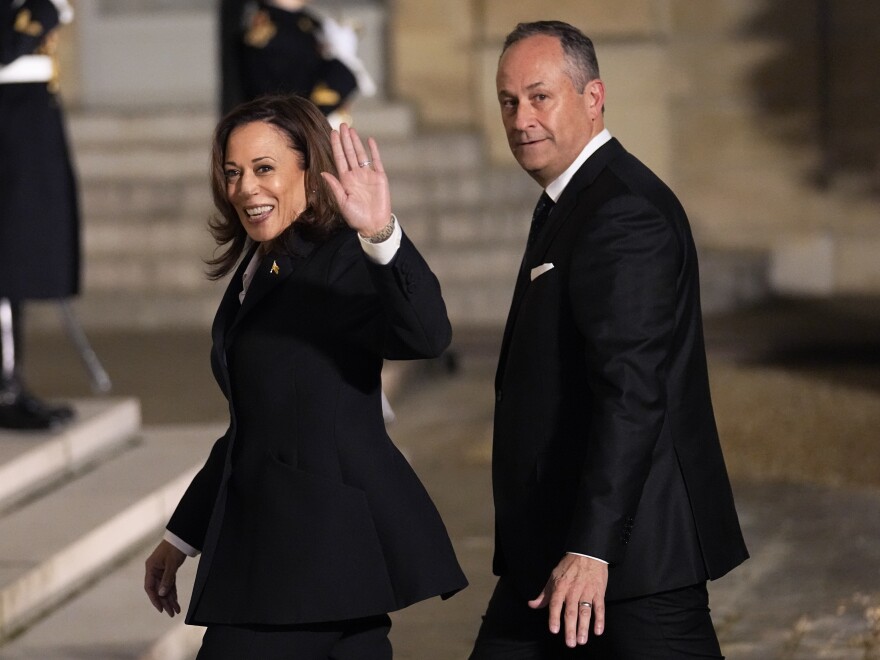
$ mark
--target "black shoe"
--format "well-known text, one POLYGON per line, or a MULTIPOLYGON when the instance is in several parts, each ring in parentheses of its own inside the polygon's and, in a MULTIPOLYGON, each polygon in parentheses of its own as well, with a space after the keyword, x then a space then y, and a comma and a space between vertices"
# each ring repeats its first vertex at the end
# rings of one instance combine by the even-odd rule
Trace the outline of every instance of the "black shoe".
POLYGON ((27 392, 8 391, 0 393, 0 428, 23 430, 43 430, 55 428, 71 420, 74 416, 74 412, 71 407, 64 405, 48 405, 27 392))
POLYGON ((49 404, 38 399, 27 391, 20 393, 19 398, 20 404, 24 406, 28 410, 47 415, 51 418, 59 423, 65 423, 73 419, 75 415, 73 408, 65 404, 49 404))

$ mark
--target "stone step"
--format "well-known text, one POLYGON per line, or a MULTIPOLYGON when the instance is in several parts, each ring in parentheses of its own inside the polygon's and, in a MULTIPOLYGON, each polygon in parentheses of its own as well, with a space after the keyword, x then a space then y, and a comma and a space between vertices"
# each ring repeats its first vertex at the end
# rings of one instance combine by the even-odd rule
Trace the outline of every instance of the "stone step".
MULTIPOLYGON (((425 242, 447 244, 478 241, 492 243, 511 241, 521 243, 527 235, 532 203, 532 199, 488 199, 472 202, 451 199, 445 204, 422 197, 425 201, 419 201, 414 194, 409 200, 393 194, 394 210, 406 232, 421 245, 425 242)), ((138 254, 163 256, 170 255, 196 255, 207 258, 216 246, 208 228, 208 212, 197 216, 129 216, 120 221, 106 216, 90 216, 83 230, 82 247, 91 259, 102 256, 125 257, 138 254)))
MULTIPOLYGON (((157 330, 171 328, 202 328, 207 332, 213 320, 222 292, 198 291, 90 291, 75 299, 73 307, 84 330, 137 328, 157 330)), ((441 276, 441 283, 450 318, 454 326, 477 324, 481 326, 504 324, 515 279, 486 273, 476 284, 465 279, 452 280, 441 276)), ((38 328, 58 328, 57 314, 47 306, 41 306, 29 311, 29 323, 38 328)))
POLYGON ((69 112, 67 118, 69 137, 75 151, 102 148, 113 150, 123 145, 127 148, 141 146, 160 145, 171 148, 187 148, 198 146, 210 145, 211 135, 217 120, 215 114, 208 108, 194 108, 190 110, 142 113, 94 109, 69 112))
MULTIPOLYGON (((192 146, 209 147, 212 134, 219 117, 214 108, 202 107, 157 109, 144 113, 95 108, 69 111, 67 115, 67 122, 70 138, 75 150, 85 150, 96 147, 114 148, 114 145, 141 145, 192 146)), ((386 100, 362 99, 353 107, 352 124, 364 137, 373 136, 378 140, 407 138, 416 132, 415 109, 408 103, 386 100)))
POLYGON ((772 294, 770 274, 771 253, 767 251, 748 249, 715 249, 703 246, 699 253, 701 304, 703 315, 726 312, 764 300, 772 294))
MULTIPOLYGON (((182 617, 171 619, 154 611, 142 589, 144 560, 161 537, 162 528, 195 470, 203 463, 214 440, 225 431, 225 423, 152 427, 142 430, 136 446, 91 471, 69 487, 49 495, 5 519, 0 518, 0 586, 8 581, 8 574, 40 575, 44 581, 18 579, 17 599, 6 598, 10 588, 0 589, 0 659, 39 658, 46 660, 68 660, 72 658, 103 658, 167 660, 192 658, 200 640, 201 628, 181 627, 182 617), (20 614, 23 599, 40 604, 25 617, 20 614), (50 574, 49 568, 59 569, 59 574, 50 574), (37 552, 26 553, 30 546, 37 552)), ((415 363, 391 362, 382 370, 383 389, 393 402, 418 368, 415 363)), ((176 577, 181 604, 188 606, 197 561, 187 560, 176 577)))
POLYGON ((142 253, 115 257, 107 256, 89 259, 84 270, 84 292, 115 292, 128 295, 158 291, 166 291, 170 293, 200 292, 210 294, 217 290, 207 278, 205 272, 205 265, 197 255, 184 253, 177 255, 170 255, 142 253))
MULTIPOLYGON (((84 207, 84 295, 78 303, 80 317, 87 328, 144 324, 150 327, 209 325, 222 291, 205 280, 203 260, 215 249, 205 223, 212 212, 207 173, 208 138, 214 118, 210 110, 192 113, 169 112, 131 117, 111 113, 81 118, 71 132, 77 132, 84 207)), ((469 131, 421 133, 411 130, 376 132, 391 182, 393 204, 404 228, 427 257, 441 281, 454 323, 504 324, 533 204, 539 193, 538 185, 517 167, 489 167, 485 161, 482 137, 469 131)), ((723 258, 706 260, 703 278, 707 308, 718 309, 763 290, 767 267, 723 258)), ((379 124, 398 121, 386 106, 365 104, 357 107, 379 124)), ((738 155, 745 138, 728 139, 725 157, 738 155)), ((719 249, 762 251, 760 245, 719 245, 719 249)), ((751 183, 755 174, 733 174, 732 182, 751 183)), ((712 215, 706 227, 711 239, 715 222, 712 215)), ((699 171, 685 176, 700 177, 699 171)))
POLYGON ((82 247, 91 259, 103 255, 113 256, 122 258, 134 255, 194 255, 194 250, 208 256, 214 245, 204 218, 151 218, 148 222, 130 223, 113 222, 112 220, 91 217, 85 229, 82 238, 82 247))
POLYGON ((62 479, 71 477, 111 452, 119 450, 129 444, 140 427, 141 418, 139 401, 130 398, 82 400, 72 402, 76 415, 75 422, 53 431, 33 431, 25 432, 0 429, 0 514, 40 490, 48 488, 62 479))
MULTIPOLYGON (((199 328, 209 331, 223 291, 158 291, 154 289, 149 291, 93 291, 87 290, 71 303, 84 330, 137 328, 145 330, 153 330, 173 328, 199 328)), ((45 304, 29 309, 28 322, 33 328, 57 329, 59 324, 57 311, 45 304)))
POLYGON ((480 164, 469 167, 464 164, 454 171, 398 171, 388 167, 392 198, 395 208, 401 207, 419 209, 431 207, 463 209, 484 208, 490 209, 513 205, 527 208, 527 218, 531 216, 531 211, 541 192, 537 184, 519 169, 492 167, 480 164))
MULTIPOLYGON (((70 122, 71 143, 78 174, 82 182, 138 179, 150 182, 178 180, 182 177, 203 177, 207 175, 210 158, 212 119, 204 114, 191 118, 183 114, 138 116, 90 113, 73 117, 70 122)), ((445 131, 433 133, 415 133, 408 128, 401 130, 393 127, 408 124, 402 117, 377 111, 374 121, 383 161, 388 167, 406 170, 452 171, 482 163, 483 148, 477 133, 466 131, 445 131)), ((374 134, 367 126, 362 132, 364 137, 374 134)))
MULTIPOLYGON (((169 639, 182 628, 183 632, 195 636, 194 645, 196 652, 203 632, 201 628, 182 625, 182 614, 172 619, 152 608, 142 587, 144 576, 144 562, 159 537, 158 533, 146 546, 141 546, 119 566, 115 566, 101 580, 63 604, 16 638, 0 648, 0 660, 70 660, 74 658, 93 660, 165 660, 194 658, 195 654, 177 652, 165 641, 165 646, 156 648, 159 641, 169 639)), ((187 560, 178 571, 177 582, 182 604, 188 603, 197 564, 194 560, 187 560)))
MULTIPOLYGON (((89 262, 85 268, 85 293, 73 302, 77 316, 86 328, 163 327, 209 327, 226 282, 209 282, 196 255, 180 255, 158 259, 145 255, 133 255, 114 261, 106 256, 89 262)), ((421 247, 423 253, 440 281, 453 325, 504 325, 527 230, 518 218, 510 221, 508 232, 497 232, 499 238, 492 243, 493 226, 463 221, 457 227, 451 221, 442 227, 443 243, 436 240, 436 225, 409 222, 406 230, 421 247)), ((700 255, 703 306, 706 313, 726 310, 761 299, 770 293, 774 281, 790 281, 792 252, 785 252, 786 262, 773 262, 774 251, 760 249, 703 246, 700 255)), ((30 315, 32 322, 42 327, 56 326, 58 321, 48 308, 35 308, 30 315)), ((797 260, 796 265, 812 257, 808 250, 797 260)), ((847 254, 854 253, 857 246, 849 246, 847 254)))
MULTIPOLYGON (((151 185, 169 182, 206 182, 209 174, 210 139, 207 136, 178 143, 159 140, 142 144, 110 141, 105 143, 73 145, 73 156, 81 184, 102 186, 121 181, 139 181, 151 185)), ((483 166, 483 143, 476 132, 459 131, 434 132, 384 139, 379 146, 383 162, 389 174, 397 171, 451 172, 483 166)))
POLYGON ((159 639, 151 647, 139 660, 195 660, 199 650, 205 630, 203 627, 187 625, 180 621, 173 626, 159 639))
MULTIPOLYGON (((214 212, 207 176, 202 175, 161 183, 133 178, 87 182, 81 188, 81 198, 87 229, 112 227, 120 231, 139 230, 152 232, 158 222, 158 228, 187 227, 194 231, 205 230, 207 220, 214 212)), ((509 169, 471 166, 453 172, 403 171, 389 170, 393 207, 402 214, 417 213, 431 209, 465 211, 477 210, 481 213, 522 209, 527 222, 540 190, 537 185, 520 172, 509 169)))
MULTIPOLYGON (((0 640, 7 641, 93 582, 111 572, 111 566, 159 538, 160 532, 199 465, 203 462, 212 443, 225 430, 225 425, 176 427, 144 432, 128 450, 110 458, 55 490, 9 513, 0 521, 0 640)), ((119 620, 132 618, 131 612, 117 609, 119 620)), ((83 619, 80 632, 90 629, 83 619)), ((15 645, 26 638, 27 634, 16 638, 15 645)))
POLYGON ((203 226, 213 209, 206 165, 197 173, 171 181, 142 180, 135 177, 82 181, 80 187, 80 200, 86 225, 107 224, 130 226, 171 219, 203 226))

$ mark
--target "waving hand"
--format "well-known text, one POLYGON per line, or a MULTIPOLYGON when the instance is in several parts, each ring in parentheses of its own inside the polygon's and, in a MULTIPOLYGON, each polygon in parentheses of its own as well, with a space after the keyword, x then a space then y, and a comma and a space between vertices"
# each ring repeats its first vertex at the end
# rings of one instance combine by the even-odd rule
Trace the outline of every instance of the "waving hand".
POLYGON ((355 130, 343 123, 338 131, 334 130, 331 135, 331 145, 339 178, 325 171, 322 175, 334 194, 343 216, 348 225, 365 237, 378 233, 390 222, 391 214, 390 189, 375 139, 368 139, 368 152, 355 130))

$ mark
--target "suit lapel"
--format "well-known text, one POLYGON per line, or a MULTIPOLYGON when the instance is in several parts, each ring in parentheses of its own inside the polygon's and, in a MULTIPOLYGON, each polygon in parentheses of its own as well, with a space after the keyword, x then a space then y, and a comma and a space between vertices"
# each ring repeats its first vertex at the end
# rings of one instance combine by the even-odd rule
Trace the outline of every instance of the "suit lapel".
POLYGON ((624 150, 616 139, 613 138, 599 149, 580 167, 564 190, 553 210, 544 229, 534 247, 526 256, 532 260, 526 265, 537 265, 546 253, 559 231, 571 215, 577 205, 582 192, 589 188, 608 164, 612 160, 624 150))
POLYGON ((505 327, 496 374, 496 388, 500 387, 507 358, 507 354, 522 299, 530 284, 529 274, 531 267, 540 263, 558 233, 574 211, 581 193, 591 185, 608 164, 612 160, 624 151, 622 145, 613 137, 587 159, 569 182, 551 212, 546 224, 533 248, 525 251, 518 275, 510 310, 505 327))
POLYGON ((224 339, 241 306, 238 296, 242 288, 242 277, 255 252, 259 246, 255 244, 248 248, 233 276, 230 280, 219 306, 212 327, 212 340, 215 348, 222 348, 225 343, 224 339))
POLYGON ((267 297, 290 277, 312 252, 316 245, 301 238, 298 234, 294 234, 291 240, 289 255, 271 252, 262 257, 256 269, 243 302, 239 306, 238 297, 242 287, 241 277, 255 251, 250 250, 232 281, 224 299, 224 303, 231 299, 233 303, 221 323, 216 323, 214 342, 219 346, 228 347, 243 319, 267 297))

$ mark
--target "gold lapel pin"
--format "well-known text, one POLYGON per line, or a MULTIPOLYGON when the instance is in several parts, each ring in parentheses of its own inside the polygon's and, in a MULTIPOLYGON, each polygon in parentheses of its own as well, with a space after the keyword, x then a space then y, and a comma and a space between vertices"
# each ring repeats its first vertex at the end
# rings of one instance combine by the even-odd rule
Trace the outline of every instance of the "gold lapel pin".
POLYGON ((273 275, 278 275, 280 271, 279 267, 276 261, 273 260, 273 263, 271 268, 270 271, 273 275))

